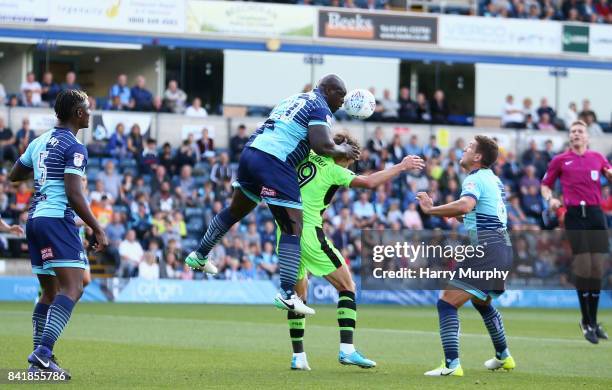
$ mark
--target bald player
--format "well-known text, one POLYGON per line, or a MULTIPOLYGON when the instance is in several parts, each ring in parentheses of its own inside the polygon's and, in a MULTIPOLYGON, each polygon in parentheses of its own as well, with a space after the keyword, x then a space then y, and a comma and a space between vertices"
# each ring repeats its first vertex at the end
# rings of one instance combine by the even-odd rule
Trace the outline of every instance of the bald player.
POLYGON ((588 149, 589 138, 586 123, 582 121, 575 121, 569 128, 569 150, 554 157, 550 164, 542 182, 541 194, 551 209, 555 212, 561 205, 561 201, 553 196, 552 189, 557 179, 560 179, 564 202, 567 209, 565 217, 565 228, 574 258, 572 265, 576 288, 582 315, 579 325, 586 340, 594 344, 598 343, 600 339, 608 339, 608 335, 597 321, 597 314, 604 267, 609 251, 606 217, 601 208, 601 174, 612 182, 612 167, 605 157, 599 153, 588 149))
POLYGON ((212 273, 217 273, 216 267, 210 263, 208 257, 210 252, 232 226, 246 216, 263 200, 267 203, 281 232, 277 250, 279 259, 280 277, 280 291, 273 302, 278 308, 305 315, 314 314, 314 310, 305 305, 295 292, 295 288, 300 260, 300 239, 303 221, 300 191, 296 166, 308 156, 310 149, 322 156, 355 160, 359 157, 359 148, 348 144, 336 145, 331 134, 333 115, 343 104, 346 91, 345 83, 337 75, 327 75, 320 80, 317 87, 312 91, 291 96, 280 102, 273 110, 262 126, 253 133, 241 154, 236 180, 232 185, 239 190, 234 191, 230 206, 215 216, 202 239, 198 248, 184 260, 190 267, 212 273))

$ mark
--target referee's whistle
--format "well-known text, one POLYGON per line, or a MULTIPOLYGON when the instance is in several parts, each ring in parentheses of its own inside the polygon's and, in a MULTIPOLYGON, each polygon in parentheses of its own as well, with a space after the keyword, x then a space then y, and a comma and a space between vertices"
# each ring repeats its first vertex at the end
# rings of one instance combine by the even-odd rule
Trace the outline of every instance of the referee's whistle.
POLYGON ((581 210, 582 218, 586 218, 586 203, 583 199, 582 201, 580 201, 581 210))

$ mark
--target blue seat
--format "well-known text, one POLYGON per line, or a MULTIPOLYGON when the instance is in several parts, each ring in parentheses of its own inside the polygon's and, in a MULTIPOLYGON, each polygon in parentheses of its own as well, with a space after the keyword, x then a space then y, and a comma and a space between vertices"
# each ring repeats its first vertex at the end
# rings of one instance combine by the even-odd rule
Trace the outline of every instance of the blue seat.
POLYGON ((200 217, 200 220, 204 215, 204 211, 202 208, 194 207, 187 207, 184 211, 185 218, 188 220, 192 218, 193 217, 200 217))
POLYGON ((188 238, 190 237, 182 239, 182 246, 185 252, 190 252, 194 250, 198 247, 199 243, 199 240, 195 238, 188 238))
POLYGON ((91 157, 88 159, 87 166, 88 168, 95 167, 101 168, 102 166, 102 159, 98 157, 91 157))
POLYGON ((96 167, 87 167, 86 172, 87 178, 89 182, 95 182, 96 179, 101 169, 96 167))
POLYGON ((187 230, 189 233, 196 234, 200 235, 203 231, 204 223, 202 218, 194 217, 189 220, 186 225, 187 230))

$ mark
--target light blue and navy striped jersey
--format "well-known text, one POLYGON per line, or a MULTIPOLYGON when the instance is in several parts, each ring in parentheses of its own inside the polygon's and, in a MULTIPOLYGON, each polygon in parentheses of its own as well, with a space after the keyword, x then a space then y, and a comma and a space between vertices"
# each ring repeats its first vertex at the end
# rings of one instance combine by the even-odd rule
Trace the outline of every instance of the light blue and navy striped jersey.
POLYGON ((310 145, 308 139, 308 125, 324 125, 331 128, 333 119, 332 113, 325 99, 317 89, 310 92, 294 95, 284 100, 274 108, 266 121, 250 138, 246 145, 260 150, 272 155, 294 167, 307 157, 310 150, 310 145))
POLYGON ((45 217, 63 218, 67 217, 74 218, 74 213, 67 200, 64 183, 64 174, 69 173, 84 176, 88 157, 86 147, 79 142, 70 129, 55 128, 46 132, 31 142, 24 153, 19 159, 19 163, 34 170, 34 177, 35 193, 32 199, 28 218, 45 217))
POLYGON ((486 243, 491 244, 500 243, 509 244, 509 241, 506 230, 507 218, 506 203, 506 196, 503 184, 499 178, 495 175, 491 169, 482 168, 472 172, 463 180, 461 197, 468 196, 476 199, 476 205, 474 209, 464 216, 464 224, 473 243, 478 244, 486 243))

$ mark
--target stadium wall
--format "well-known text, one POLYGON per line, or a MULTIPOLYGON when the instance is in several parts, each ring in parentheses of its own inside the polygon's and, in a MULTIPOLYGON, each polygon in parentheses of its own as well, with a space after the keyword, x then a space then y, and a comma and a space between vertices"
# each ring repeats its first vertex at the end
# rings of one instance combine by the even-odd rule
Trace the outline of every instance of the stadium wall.
MULTIPOLYGON (((86 287, 81 302, 148 303, 232 304, 269 304, 277 291, 277 285, 271 281, 215 281, 149 280, 136 278, 127 280, 114 279, 108 280, 95 279, 86 287)), ((542 308, 577 308, 577 303, 575 290, 509 290, 496 302, 503 307, 542 308)), ((431 306, 435 304, 440 291, 412 290, 358 290, 358 303, 363 304, 390 304, 406 306, 431 306)), ((0 277, 0 301, 34 301, 38 295, 38 281, 33 277, 6 277, 0 277)), ((319 278, 311 278, 308 302, 315 304, 333 304, 337 302, 338 296, 336 291, 329 283, 319 278)), ((612 291, 602 291, 600 308, 612 308, 612 291)))
POLYGON ((589 99, 593 110, 602 121, 609 121, 612 115, 612 109, 609 102, 608 91, 612 90, 612 71, 572 68, 559 69, 548 67, 487 64, 475 64, 475 112, 477 116, 499 117, 502 112, 502 107, 508 94, 512 94, 518 105, 525 98, 530 97, 533 101, 534 107, 538 107, 540 98, 546 97, 550 105, 562 116, 567 110, 570 102, 575 102, 580 108, 582 99, 589 99))

